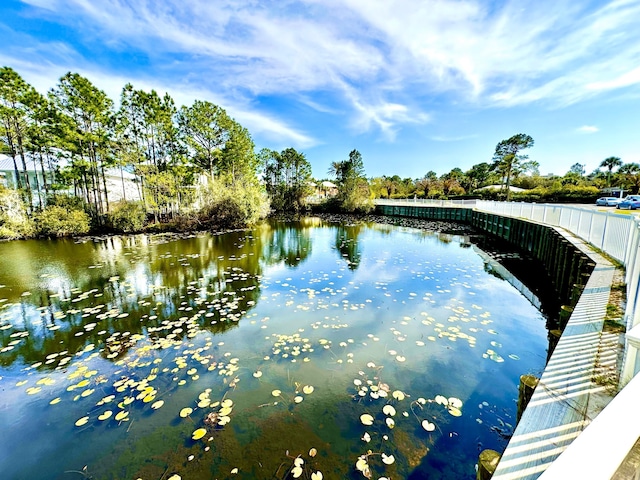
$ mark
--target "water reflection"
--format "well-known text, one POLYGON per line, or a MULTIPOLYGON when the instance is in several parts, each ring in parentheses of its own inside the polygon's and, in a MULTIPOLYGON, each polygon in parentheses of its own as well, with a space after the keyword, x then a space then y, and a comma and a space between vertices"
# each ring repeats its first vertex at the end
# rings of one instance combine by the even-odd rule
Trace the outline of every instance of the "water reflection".
POLYGON ((469 247, 469 238, 381 225, 338 225, 309 218, 296 223, 270 222, 250 231, 215 235, 113 237, 83 241, 14 242, 0 245, 0 321, 1 361, 0 429, 11 433, 0 442, 0 468, 8 478, 64 478, 65 470, 83 471, 97 478, 167 478, 175 472, 185 478, 221 478, 236 470, 245 478, 290 478, 299 455, 306 478, 321 470, 326 478, 362 478, 363 462, 375 478, 472 478, 478 445, 499 450, 505 444, 493 428, 509 423, 518 376, 543 368, 546 337, 543 318, 524 296, 501 278, 487 274, 483 257, 469 247), (23 451, 30 451, 29 462, 14 461, 23 451), (193 433, 203 428, 205 436, 193 440, 193 433), (372 416, 371 426, 362 421, 363 414, 372 416))
MULTIPOLYGON (((237 322, 253 308, 261 294, 260 279, 264 265, 285 265, 293 268, 304 262, 312 251, 310 230, 318 219, 288 224, 277 222, 266 224, 251 232, 236 232, 224 235, 111 237, 75 243, 69 240, 13 242, 2 245, 3 273, 1 277, 3 307, 0 313, 0 340, 3 351, 0 364, 7 366, 19 359, 25 363, 36 363, 65 345, 67 352, 57 360, 65 359, 90 344, 100 343, 108 334, 119 330, 141 335, 149 328, 157 330, 167 318, 199 311, 198 326, 214 333, 221 333, 237 326, 237 322)), ((59 364, 55 362, 43 362, 42 368, 53 368, 59 364)))
POLYGON ((362 254, 361 247, 358 241, 358 237, 363 229, 364 229, 366 225, 362 224, 348 225, 338 225, 335 230, 336 230, 335 246, 341 257, 345 259, 350 270, 356 270, 359 266, 362 254))

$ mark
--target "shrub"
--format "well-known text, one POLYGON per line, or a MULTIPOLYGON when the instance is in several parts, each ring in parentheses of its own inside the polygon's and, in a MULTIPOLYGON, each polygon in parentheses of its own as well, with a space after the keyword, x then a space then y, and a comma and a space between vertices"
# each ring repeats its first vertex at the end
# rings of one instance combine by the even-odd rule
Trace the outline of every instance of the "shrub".
POLYGON ((231 184, 226 184, 219 180, 212 180, 208 186, 205 193, 207 199, 205 204, 197 214, 199 226, 211 229, 230 229, 241 228, 255 223, 269 214, 269 202, 265 194, 257 183, 249 180, 237 180, 231 184))
POLYGON ((68 209, 55 205, 50 205, 35 215, 36 231, 39 236, 56 237, 84 234, 90 230, 90 218, 83 210, 68 209))
POLYGON ((80 210, 87 211, 87 205, 84 199, 80 197, 60 193, 48 195, 46 202, 47 206, 58 206, 68 210, 80 210))
POLYGON ((137 232, 143 229, 146 219, 146 211, 142 202, 134 202, 120 201, 113 205, 111 210, 107 215, 107 223, 109 227, 118 232, 128 233, 137 232))
POLYGON ((0 239, 14 239, 31 237, 34 233, 34 227, 33 222, 27 215, 25 205, 17 191, 0 186, 0 239))

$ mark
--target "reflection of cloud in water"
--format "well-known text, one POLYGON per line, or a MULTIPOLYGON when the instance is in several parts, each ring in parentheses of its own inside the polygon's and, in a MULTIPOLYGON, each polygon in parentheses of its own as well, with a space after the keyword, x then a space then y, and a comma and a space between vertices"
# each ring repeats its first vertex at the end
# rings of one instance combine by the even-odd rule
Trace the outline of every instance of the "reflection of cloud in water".
MULTIPOLYGON (((334 447, 354 435, 349 416, 363 406, 351 401, 352 381, 370 360, 380 367, 380 379, 416 398, 441 394, 465 399, 490 388, 507 393, 515 384, 522 369, 529 370, 543 363, 536 355, 518 350, 520 362, 509 357, 512 349, 520 349, 523 331, 530 349, 545 348, 544 328, 534 321, 540 316, 508 283, 488 275, 475 251, 456 247, 456 239, 444 246, 436 237, 385 229, 384 233, 363 229, 357 236, 358 269, 351 271, 342 256, 336 258, 336 228, 326 227, 313 231, 300 243, 294 229, 280 226, 280 230, 261 228, 253 236, 246 232, 210 237, 206 235, 151 244, 136 239, 135 247, 80 245, 94 253, 67 269, 79 268, 86 283, 74 284, 77 312, 60 320, 58 333, 46 332, 47 348, 22 343, 16 348, 39 359, 66 344, 78 350, 91 341, 99 351, 105 341, 116 349, 111 363, 99 357, 92 361, 100 372, 88 378, 87 387, 110 390, 119 376, 145 379, 167 403, 156 413, 148 414, 149 406, 137 400, 130 412, 135 432, 161 427, 170 433, 176 426, 175 413, 194 402, 203 389, 212 388, 211 399, 223 396, 227 388, 235 403, 231 435, 284 412, 312 431, 318 419, 303 417, 323 401, 322 419, 330 426, 313 434, 324 436, 338 417, 344 424, 341 439, 323 439, 334 447), (276 406, 270 392, 278 388, 291 397, 296 389, 295 381, 314 385, 316 390, 297 406, 289 400, 276 406), (286 244, 284 249, 270 244, 272 231, 279 231, 286 244), (499 364, 481 355, 491 347, 505 360, 499 364), (277 345, 281 335, 292 338, 290 345, 277 345), (95 289, 104 295, 98 300, 85 293, 95 289), (227 363, 224 375, 213 363, 227 363), (84 333, 83 327, 92 323, 98 325, 84 333), (93 313, 96 303, 109 304, 93 313), (157 348, 150 349, 149 331, 157 348), (251 374, 259 370, 264 374, 258 379, 251 374), (88 268, 102 261, 104 268, 88 268), (299 252, 309 253, 303 263, 299 252), (230 366, 237 357, 237 372, 230 366), (254 412, 263 403, 270 407, 254 412)), ((108 452, 120 438, 132 452, 145 442, 144 436, 125 435, 128 426, 108 429, 96 424, 96 397, 70 401, 81 391, 67 392, 65 379, 15 409, 17 423, 5 425, 18 445, 26 446, 40 432, 26 417, 36 405, 45 407, 52 394, 63 397, 64 418, 53 422, 67 444, 82 438, 103 442, 108 452), (89 413, 91 420, 87 431, 73 429, 73 422, 89 413)), ((181 466, 187 453, 180 435, 144 447, 159 457, 177 449, 181 466)), ((464 405, 460 419, 444 415, 439 424, 445 438, 452 424, 462 436, 476 423, 464 405)), ((59 453, 68 461, 100 464, 88 440, 82 448, 59 453)), ((348 443, 333 453, 351 472, 355 459, 347 458, 359 444, 348 443)), ((396 429, 422 445, 428 434, 415 422, 409 430, 396 429)), ((5 397, 13 402, 23 399, 26 386, 5 397)), ((282 438, 270 439, 283 451, 292 447, 282 438)), ((388 454, 403 455, 401 446, 390 442, 388 454)), ((44 450, 35 452, 33 460, 51 462, 44 450)), ((495 402, 511 408, 510 393, 495 402)), ((56 411, 46 408, 37 414, 45 420, 56 411)), ((125 395, 138 396, 133 390, 118 393, 118 404, 125 395)), ((67 355, 75 367, 79 359, 73 351, 67 355)), ((241 467, 252 468, 251 458, 243 458, 241 467)), ((200 422, 201 411, 194 410, 192 421, 200 422)), ((30 334, 28 341, 40 338, 37 331, 30 334)), ((403 422, 398 404, 397 425, 403 422)), ((474 458, 465 468, 472 470, 474 458)), ((14 375, 21 376, 17 363, 14 375)))

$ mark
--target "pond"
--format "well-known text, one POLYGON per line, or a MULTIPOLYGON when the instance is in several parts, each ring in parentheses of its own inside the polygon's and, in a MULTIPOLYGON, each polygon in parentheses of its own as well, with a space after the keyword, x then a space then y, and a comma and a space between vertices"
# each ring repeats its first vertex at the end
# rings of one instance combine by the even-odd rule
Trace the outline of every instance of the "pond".
POLYGON ((0 244, 0 470, 7 479, 221 479, 348 478, 473 479, 479 451, 487 447, 502 451, 514 426, 518 378, 525 373, 539 374, 545 366, 547 341, 544 317, 506 272, 497 270, 468 237, 372 223, 341 224, 309 218, 296 222, 266 222, 252 230, 222 234, 136 236, 47 241, 23 241, 0 244))

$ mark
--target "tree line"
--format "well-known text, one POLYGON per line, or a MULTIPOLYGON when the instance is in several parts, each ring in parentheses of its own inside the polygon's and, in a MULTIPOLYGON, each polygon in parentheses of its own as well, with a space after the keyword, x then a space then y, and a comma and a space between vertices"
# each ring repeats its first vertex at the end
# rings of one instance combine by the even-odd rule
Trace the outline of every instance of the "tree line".
MULTIPOLYGON (((48 235, 77 233, 108 228, 124 231, 140 230, 150 219, 155 227, 180 229, 237 227, 251 223, 266 215, 270 210, 298 211, 305 207, 305 199, 311 192, 311 166, 304 155, 292 148, 277 152, 266 149, 256 153, 251 134, 222 108, 208 101, 195 100, 192 105, 178 107, 171 95, 137 89, 130 82, 123 87, 118 105, 88 79, 76 73, 67 73, 45 94, 40 93, 14 70, 7 66, 0 68, 0 151, 12 160, 16 190, 0 189, 0 237, 25 237, 34 234, 48 235), (123 200, 114 204, 107 183, 107 175, 113 176, 113 172, 120 172, 123 200), (126 198, 125 176, 133 175, 141 203, 126 198)), ((358 166, 349 170, 349 161, 344 161, 342 170, 336 172, 342 200, 338 207, 352 211, 371 202, 361 158, 358 166), (356 185, 360 190, 358 195, 344 193, 356 185)))
MULTIPOLYGON (((144 228, 161 229, 233 228, 249 224, 273 211, 301 211, 308 208, 308 200, 314 192, 311 166, 304 154, 291 148, 276 152, 265 148, 256 153, 251 134, 222 108, 208 101, 196 100, 189 106, 177 106, 171 95, 137 89, 130 82, 124 86, 117 104, 88 79, 76 73, 67 73, 45 94, 40 93, 11 68, 0 67, 0 152, 11 158, 17 190, 0 189, 0 237, 18 237, 83 233, 90 230, 138 231, 144 228), (112 178, 115 171, 120 173, 123 201, 113 202, 107 183, 107 172, 112 178), (125 176, 133 176, 140 203, 126 198, 125 176), (28 174, 36 166, 41 175, 28 174)), ((492 184, 502 185, 501 191, 482 193, 510 200, 511 186, 528 187, 531 200, 545 200, 550 192, 570 191, 581 197, 597 195, 597 189, 616 184, 636 193, 640 187, 640 165, 623 163, 615 156, 602 161, 601 169, 586 176, 583 165, 576 163, 564 177, 544 178, 539 175, 537 162, 529 160, 523 151, 533 146, 533 138, 519 133, 497 144, 492 162, 481 162, 465 172, 456 167, 440 177, 432 171, 417 179, 401 178, 396 175, 367 178, 362 155, 354 148, 346 159, 330 163, 326 176, 337 185, 337 193, 324 201, 323 208, 334 211, 363 212, 371 210, 374 198, 448 198, 478 193, 479 188, 492 184)))
POLYGON ((563 175, 540 176, 538 162, 529 159, 522 151, 534 146, 534 140, 526 134, 516 134, 508 139, 500 141, 497 145, 491 162, 482 162, 474 165, 466 171, 454 166, 449 172, 438 176, 435 171, 430 171, 420 178, 401 178, 397 175, 375 177, 370 180, 371 189, 375 198, 428 198, 439 199, 465 197, 526 201, 579 202, 592 202, 604 188, 616 188, 630 194, 640 193, 640 165, 636 163, 623 163, 619 157, 609 157, 603 160, 593 172, 587 174, 584 164, 576 163, 563 175), (518 187, 526 191, 514 193, 510 187, 518 187), (498 186, 496 189, 482 190, 488 186, 498 186))

